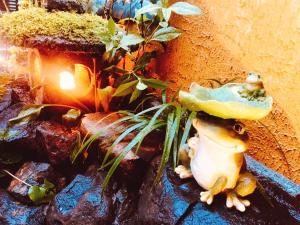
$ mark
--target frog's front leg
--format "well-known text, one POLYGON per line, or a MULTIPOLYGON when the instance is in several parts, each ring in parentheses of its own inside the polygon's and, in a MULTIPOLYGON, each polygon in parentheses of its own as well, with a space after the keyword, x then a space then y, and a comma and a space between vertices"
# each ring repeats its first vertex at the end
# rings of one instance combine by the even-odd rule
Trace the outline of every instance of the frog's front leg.
POLYGON ((189 149, 188 145, 184 145, 179 151, 178 158, 179 156, 179 160, 182 165, 180 165, 175 168, 175 172, 178 174, 181 179, 189 178, 193 176, 190 167, 190 162, 189 151, 193 151, 190 149, 189 149))
POLYGON ((244 197, 251 194, 255 191, 256 185, 256 179, 252 174, 247 172, 247 173, 240 174, 236 187, 232 190, 227 193, 226 207, 230 208, 234 206, 235 206, 236 209, 242 212, 244 212, 246 208, 246 207, 250 206, 250 202, 248 200, 240 198, 241 197, 239 196, 244 197))
POLYGON ((220 176, 215 183, 212 188, 211 188, 207 191, 201 192, 200 195, 200 199, 202 202, 206 202, 209 206, 213 201, 214 196, 220 193, 224 190, 225 187, 227 182, 227 178, 224 176, 220 176))

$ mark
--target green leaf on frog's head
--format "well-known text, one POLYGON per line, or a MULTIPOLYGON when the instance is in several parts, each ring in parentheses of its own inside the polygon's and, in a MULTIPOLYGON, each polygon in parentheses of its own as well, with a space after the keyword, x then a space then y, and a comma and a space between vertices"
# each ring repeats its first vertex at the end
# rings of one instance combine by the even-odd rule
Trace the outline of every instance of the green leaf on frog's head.
POLYGON ((185 2, 177 2, 173 4, 168 8, 170 9, 177 14, 182 15, 198 15, 202 13, 201 9, 195 6, 185 2))
POLYGON ((40 114, 42 109, 48 105, 42 105, 36 104, 38 105, 32 104, 28 105, 26 105, 23 109, 18 115, 18 116, 9 120, 9 125, 22 125, 27 123, 34 119, 38 118, 38 117, 40 114))
POLYGON ((223 86, 219 88, 212 89, 203 87, 193 82, 190 88, 190 92, 186 92, 182 91, 179 92, 179 101, 187 108, 192 111, 203 111, 211 115, 219 117, 225 119, 237 119, 258 120, 266 116, 272 109, 272 105, 273 101, 272 97, 260 97, 260 99, 248 99, 240 95, 239 91, 243 88, 245 84, 230 83, 223 86))
POLYGON ((55 187, 52 183, 45 179, 44 182, 45 183, 41 186, 32 186, 29 188, 28 195, 31 200, 36 204, 47 203, 51 201, 55 195, 55 187))
POLYGON ((81 111, 78 109, 70 109, 67 113, 62 116, 63 120, 66 122, 75 122, 81 115, 81 111))
POLYGON ((165 42, 170 41, 174 39, 175 39, 181 35, 181 31, 173 27, 166 27, 158 30, 153 34, 152 40, 154 41, 165 42))

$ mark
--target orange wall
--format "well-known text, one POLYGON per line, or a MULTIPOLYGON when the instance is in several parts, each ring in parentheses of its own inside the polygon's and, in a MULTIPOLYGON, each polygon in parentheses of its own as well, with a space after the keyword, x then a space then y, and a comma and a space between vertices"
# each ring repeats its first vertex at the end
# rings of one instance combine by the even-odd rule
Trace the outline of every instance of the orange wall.
POLYGON ((170 83, 171 88, 175 89, 181 86, 186 90, 192 81, 205 85, 209 85, 207 79, 214 78, 222 80, 236 78, 240 81, 244 80, 248 71, 259 72, 263 77, 267 92, 274 97, 275 103, 273 111, 267 118, 262 120, 264 125, 253 122, 247 122, 251 137, 249 145, 249 153, 262 162, 300 184, 300 118, 300 76, 300 5, 298 0, 209 0, 189 0, 190 3, 197 5, 203 9, 204 13, 200 16, 189 17, 173 16, 171 22, 185 32, 179 39, 169 44, 167 51, 162 57, 160 65, 160 71, 170 83))

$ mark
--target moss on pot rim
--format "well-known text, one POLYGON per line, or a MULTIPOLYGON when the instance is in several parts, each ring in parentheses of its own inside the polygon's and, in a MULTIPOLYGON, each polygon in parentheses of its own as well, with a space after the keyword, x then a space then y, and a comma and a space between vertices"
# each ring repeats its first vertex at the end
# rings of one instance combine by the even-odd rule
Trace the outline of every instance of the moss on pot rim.
POLYGON ((5 14, 0 19, 0 37, 2 37, 10 43, 19 46, 23 46, 27 39, 42 36, 47 36, 64 39, 73 42, 78 42, 85 41, 94 44, 101 44, 101 39, 107 31, 106 20, 94 15, 88 14, 78 14, 67 12, 47 12, 45 9, 32 7, 28 9, 5 14))

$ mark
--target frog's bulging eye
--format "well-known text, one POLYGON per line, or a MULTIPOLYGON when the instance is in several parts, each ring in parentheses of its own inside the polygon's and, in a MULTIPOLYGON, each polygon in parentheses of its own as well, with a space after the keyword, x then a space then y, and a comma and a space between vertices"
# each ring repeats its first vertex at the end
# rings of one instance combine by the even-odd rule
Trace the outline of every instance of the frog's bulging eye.
POLYGON ((243 123, 238 122, 233 125, 233 130, 237 133, 241 135, 245 134, 246 131, 245 126, 243 123))

